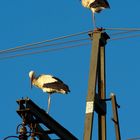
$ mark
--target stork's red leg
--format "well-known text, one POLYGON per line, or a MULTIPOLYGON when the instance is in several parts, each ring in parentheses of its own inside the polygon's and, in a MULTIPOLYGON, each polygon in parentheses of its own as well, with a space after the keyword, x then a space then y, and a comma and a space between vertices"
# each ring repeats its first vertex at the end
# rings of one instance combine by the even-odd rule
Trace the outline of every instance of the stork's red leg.
POLYGON ((48 94, 48 104, 47 113, 49 114, 50 107, 51 101, 51 94, 48 94))
POLYGON ((95 17, 94 13, 92 12, 93 24, 94 28, 96 28, 96 24, 95 17))

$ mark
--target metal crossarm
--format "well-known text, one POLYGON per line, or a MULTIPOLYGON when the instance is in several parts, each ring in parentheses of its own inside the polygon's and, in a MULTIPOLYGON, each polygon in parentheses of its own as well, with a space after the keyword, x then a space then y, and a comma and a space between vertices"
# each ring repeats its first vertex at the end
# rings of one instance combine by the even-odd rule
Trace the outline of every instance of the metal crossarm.
POLYGON ((51 140, 48 135, 49 133, 45 130, 43 130, 39 124, 43 124, 46 128, 48 128, 50 132, 58 136, 60 139, 65 140, 78 140, 77 138, 61 125, 49 115, 42 109, 35 104, 31 99, 27 98, 27 99, 18 100, 17 102, 19 105, 19 110, 17 110, 17 112, 20 116, 26 120, 25 122, 30 125, 32 122, 32 124, 34 123, 38 124, 38 131, 39 129, 40 133, 43 133, 39 136, 41 137, 41 135, 43 136, 47 138, 45 139, 43 137, 41 138, 39 139, 41 140, 51 140))

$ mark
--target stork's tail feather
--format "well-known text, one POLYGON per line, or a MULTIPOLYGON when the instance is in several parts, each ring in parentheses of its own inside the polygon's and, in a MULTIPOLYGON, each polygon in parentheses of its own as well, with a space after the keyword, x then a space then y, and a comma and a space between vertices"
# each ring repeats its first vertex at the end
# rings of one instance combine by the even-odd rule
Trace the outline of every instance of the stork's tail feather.
POLYGON ((66 93, 70 92, 70 90, 68 86, 64 84, 63 88, 66 92, 66 93))

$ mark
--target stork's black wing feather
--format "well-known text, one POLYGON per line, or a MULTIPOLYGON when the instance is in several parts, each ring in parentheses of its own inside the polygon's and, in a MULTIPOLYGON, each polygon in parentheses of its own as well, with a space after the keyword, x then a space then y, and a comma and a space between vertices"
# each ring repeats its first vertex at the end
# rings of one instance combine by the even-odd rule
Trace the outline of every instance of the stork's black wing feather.
POLYGON ((96 0, 90 4, 90 7, 95 8, 99 7, 110 8, 110 7, 109 3, 105 0, 96 0))
POLYGON ((47 83, 43 85, 43 87, 48 88, 55 89, 59 91, 59 90, 63 89, 66 93, 69 92, 70 92, 69 87, 60 80, 60 83, 59 81, 51 83, 47 83))
POLYGON ((63 83, 63 81, 58 78, 53 76, 52 78, 56 79, 58 82, 63 83))

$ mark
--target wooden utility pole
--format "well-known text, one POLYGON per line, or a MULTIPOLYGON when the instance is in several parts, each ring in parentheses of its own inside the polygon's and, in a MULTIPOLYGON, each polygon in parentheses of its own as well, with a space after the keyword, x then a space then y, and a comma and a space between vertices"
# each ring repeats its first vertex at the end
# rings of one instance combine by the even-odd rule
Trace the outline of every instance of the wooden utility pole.
POLYGON ((117 103, 115 94, 114 93, 110 93, 112 94, 110 95, 112 104, 113 116, 112 120, 113 120, 116 134, 116 140, 121 140, 120 130, 119 123, 118 110, 119 106, 120 107, 117 103))
POLYGON ((105 47, 107 39, 109 39, 109 36, 105 33, 102 32, 102 30, 98 30, 90 34, 90 35, 92 39, 92 48, 91 53, 90 68, 89 77, 88 88, 88 92, 86 100, 86 112, 84 132, 84 140, 91 140, 92 138, 92 130, 93 122, 94 112, 95 110, 98 114, 99 134, 99 140, 106 140, 106 105, 105 101, 104 101, 106 97, 105 90, 105 47), (98 94, 95 93, 97 92, 96 90, 98 89, 98 94), (97 84, 97 80, 98 78, 98 82, 97 84), (98 87, 97 86, 98 84, 98 87))
MULTIPOLYGON (((105 45, 104 47, 105 43, 101 43, 100 45, 99 54, 98 69, 98 93, 99 99, 104 100, 106 99, 106 88, 105 73, 105 45)), ((99 113, 98 116, 98 134, 99 140, 106 140, 106 115, 103 114, 103 115, 99 113)), ((105 109, 106 107, 106 102, 105 104, 105 109)))

